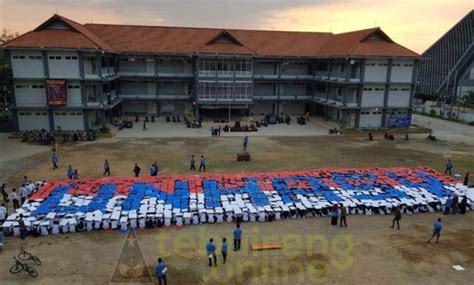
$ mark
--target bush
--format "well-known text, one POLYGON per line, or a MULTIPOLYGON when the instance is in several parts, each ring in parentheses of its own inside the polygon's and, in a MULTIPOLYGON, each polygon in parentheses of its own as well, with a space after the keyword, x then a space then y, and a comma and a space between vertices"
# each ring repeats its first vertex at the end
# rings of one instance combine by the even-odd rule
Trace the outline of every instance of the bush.
POLYGON ((436 110, 432 109, 430 111, 430 115, 432 116, 436 116, 437 115, 436 110))

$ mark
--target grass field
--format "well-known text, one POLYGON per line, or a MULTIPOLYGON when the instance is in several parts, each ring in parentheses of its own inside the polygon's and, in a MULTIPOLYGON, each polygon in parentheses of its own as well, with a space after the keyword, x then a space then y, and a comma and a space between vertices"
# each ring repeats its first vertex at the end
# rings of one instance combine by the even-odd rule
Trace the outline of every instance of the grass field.
MULTIPOLYGON (((208 238, 213 237, 220 247, 222 236, 231 241, 233 224, 209 224, 179 228, 175 227, 141 231, 137 233, 146 263, 151 267, 159 256, 164 257, 168 267, 168 284, 352 284, 356 283, 377 284, 470 284, 474 277, 474 231, 473 214, 444 217, 445 228, 439 245, 427 244, 433 222, 439 213, 429 214, 405 215, 402 219, 402 230, 389 229, 391 216, 349 216, 349 228, 330 227, 328 218, 311 218, 280 221, 269 223, 247 223, 243 225, 244 235, 242 251, 236 253, 230 251, 227 264, 223 265, 218 255, 219 267, 208 268, 204 247, 208 238), (280 241, 284 246, 283 250, 252 252, 248 250, 249 242, 280 241), (467 269, 458 273, 450 267, 459 263, 467 269)), ((321 168, 394 166, 414 166, 425 165, 442 171, 446 160, 451 157, 455 172, 462 173, 474 169, 474 146, 440 141, 432 142, 422 139, 389 141, 377 140, 370 142, 365 138, 333 137, 250 138, 249 149, 252 155, 252 162, 235 162, 236 153, 241 149, 241 138, 165 139, 108 139, 80 145, 62 145, 59 152, 60 169, 52 171, 49 149, 17 160, 9 161, 8 185, 19 184, 24 174, 31 179, 65 179, 67 165, 72 164, 83 177, 101 177, 103 159, 109 159, 114 176, 132 176, 133 163, 137 162, 145 174, 153 160, 158 161, 163 174, 188 173, 188 156, 205 154, 208 160, 208 172, 268 171, 277 170, 299 170, 321 168), (16 168, 22 171, 10 171, 16 168)), ((41 284, 108 284, 124 242, 125 235, 115 232, 99 232, 30 238, 24 244, 17 238, 7 239, 3 253, 0 257, 0 280, 2 284, 30 283, 41 284), (8 273, 13 257, 22 245, 40 257, 44 264, 38 268, 40 277, 33 281, 25 274, 12 275, 8 273)))

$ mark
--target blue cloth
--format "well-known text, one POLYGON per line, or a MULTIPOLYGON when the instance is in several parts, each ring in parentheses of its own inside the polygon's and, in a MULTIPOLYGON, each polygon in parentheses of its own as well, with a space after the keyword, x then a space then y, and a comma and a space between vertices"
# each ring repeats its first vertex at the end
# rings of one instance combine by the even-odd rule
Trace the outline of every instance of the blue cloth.
POLYGON ((332 217, 338 217, 339 215, 339 209, 336 209, 332 211, 331 214, 332 217))
POLYGON ((448 169, 451 169, 453 166, 451 162, 449 162, 446 164, 446 168, 448 169))
POLYGON ((193 165, 195 165, 195 159, 193 158, 190 159, 190 164, 193 165))
POLYGON ((3 244, 4 242, 4 235, 2 231, 0 231, 0 244, 3 244))
POLYGON ((53 153, 52 158, 51 158, 53 163, 58 163, 58 159, 55 153, 53 153))
POLYGON ((166 273, 162 271, 166 268, 166 264, 162 261, 163 262, 158 262, 155 268, 155 272, 157 277, 163 277, 165 274, 166 273))
POLYGON ((440 232, 441 234, 442 227, 443 227, 441 223, 439 222, 435 222, 433 228, 434 228, 434 232, 439 234, 440 232))
POLYGON ((207 245, 206 249, 207 251, 207 255, 215 254, 215 250, 216 248, 214 244, 214 243, 209 242, 207 245))
POLYGON ((105 161, 104 164, 104 170, 105 170, 109 169, 109 165, 108 161, 105 161))
POLYGON ((240 228, 236 228, 233 233, 234 237, 234 239, 239 240, 241 239, 242 234, 242 230, 240 228))
POLYGON ((243 144, 246 144, 244 145, 248 144, 248 137, 245 137, 243 141, 243 144))
POLYGON ((201 158, 200 160, 200 164, 204 166, 206 165, 206 159, 205 158, 201 158))
POLYGON ((227 253, 228 251, 228 243, 226 242, 222 244, 221 252, 223 253, 227 253))

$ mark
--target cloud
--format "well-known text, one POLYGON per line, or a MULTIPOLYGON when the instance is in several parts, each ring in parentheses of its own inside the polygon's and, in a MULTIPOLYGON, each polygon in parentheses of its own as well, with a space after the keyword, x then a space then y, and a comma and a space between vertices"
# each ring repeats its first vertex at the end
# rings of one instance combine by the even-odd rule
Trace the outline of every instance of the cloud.
POLYGON ((91 22, 100 23, 150 25, 161 25, 256 29, 341 32, 379 26, 396 41, 418 52, 423 51, 472 9, 472 0, 408 0, 386 1, 360 0, 155 0, 14 0, 0 0, 0 28, 7 28, 11 31, 25 32, 37 26, 56 12, 81 23, 91 22))

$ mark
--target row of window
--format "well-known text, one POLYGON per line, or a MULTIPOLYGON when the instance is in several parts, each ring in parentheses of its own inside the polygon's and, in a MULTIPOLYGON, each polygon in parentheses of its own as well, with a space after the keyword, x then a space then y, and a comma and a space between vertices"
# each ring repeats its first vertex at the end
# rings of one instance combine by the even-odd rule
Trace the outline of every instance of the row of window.
MULTIPOLYGON (((79 58, 76 56, 64 56, 64 59, 67 60, 76 60, 79 58)), ((49 56, 49 59, 52 60, 62 60, 62 56, 49 56)))
POLYGON ((33 116, 31 115, 40 116, 46 116, 49 114, 46 112, 18 112, 19 116, 33 116))
POLYGON ((363 91, 383 91, 386 89, 384 88, 363 88, 363 91))
POLYGON ((410 91, 410 88, 399 88, 401 89, 397 88, 390 88, 390 91, 400 91, 398 90, 403 91, 410 91))
POLYGON ((80 85, 68 85, 68 89, 80 89, 80 85))
POLYGON ((363 115, 367 115, 374 114, 372 115, 381 114, 383 113, 380 111, 369 112, 367 111, 361 111, 360 114, 363 115))
POLYGON ((366 66, 378 66, 376 65, 381 66, 388 66, 388 64, 386 63, 377 63, 379 64, 375 63, 366 63, 366 66))
POLYGON ((411 67, 414 65, 412 64, 403 64, 403 65, 399 63, 395 63, 397 64, 392 64, 392 66, 396 66, 399 67, 403 66, 407 67, 411 67))
POLYGON ((32 86, 25 84, 18 84, 14 86, 16 87, 14 88, 19 89, 27 89, 31 87, 33 89, 43 89, 46 87, 43 85, 30 85, 32 86))
POLYGON ((253 92, 253 87, 251 82, 235 82, 235 84, 232 82, 209 82, 205 81, 198 83, 198 93, 200 99, 232 99, 233 95, 235 95, 235 99, 250 99, 253 92))
MULTIPOLYGON (((38 58, 38 60, 42 59, 42 56, 36 55, 37 56, 31 55, 27 57, 29 58, 27 59, 37 60, 38 58)), ((26 59, 26 56, 22 55, 13 55, 12 58, 15 59, 26 59)))
POLYGON ((231 58, 211 59, 204 58, 199 60, 199 76, 215 76, 216 74, 219 76, 233 76, 235 71, 236 76, 252 76, 252 61, 249 59, 241 59, 235 60, 231 58))
POLYGON ((57 116, 68 116, 66 115, 75 116, 82 116, 83 114, 83 113, 79 111, 77 112, 54 112, 54 115, 57 116))

